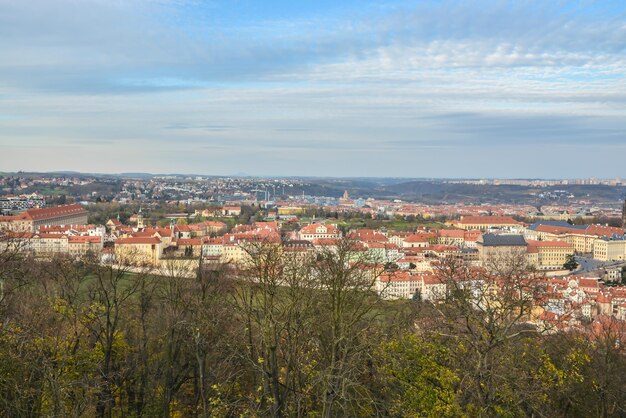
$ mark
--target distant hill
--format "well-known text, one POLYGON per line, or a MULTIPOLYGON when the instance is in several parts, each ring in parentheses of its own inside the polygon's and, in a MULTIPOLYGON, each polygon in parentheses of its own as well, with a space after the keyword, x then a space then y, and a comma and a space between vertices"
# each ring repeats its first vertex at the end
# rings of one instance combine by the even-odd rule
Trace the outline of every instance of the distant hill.
POLYGON ((131 172, 125 173, 127 172, 123 173, 120 173, 119 176, 122 177, 141 178, 151 178, 155 176, 155 174, 138 172, 135 173, 131 172))

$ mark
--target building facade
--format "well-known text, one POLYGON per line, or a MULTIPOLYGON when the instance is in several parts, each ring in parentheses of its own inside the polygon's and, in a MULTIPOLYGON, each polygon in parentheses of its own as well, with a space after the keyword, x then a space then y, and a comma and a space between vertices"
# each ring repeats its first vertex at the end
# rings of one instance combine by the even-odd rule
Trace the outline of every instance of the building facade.
POLYGON ((10 216, 0 217, 0 229, 16 232, 36 232, 40 226, 61 225, 86 225, 88 220, 88 213, 81 205, 64 205, 55 207, 31 209, 14 216, 10 216))
POLYGON ((611 239, 604 238, 600 239, 595 239, 593 247, 593 258, 602 261, 617 261, 626 259, 626 240, 622 239, 611 239))
POLYGON ((485 234, 476 241, 480 263, 486 267, 497 267, 511 262, 513 258, 526 257, 528 249, 528 245, 525 239, 522 235, 507 235, 485 234))

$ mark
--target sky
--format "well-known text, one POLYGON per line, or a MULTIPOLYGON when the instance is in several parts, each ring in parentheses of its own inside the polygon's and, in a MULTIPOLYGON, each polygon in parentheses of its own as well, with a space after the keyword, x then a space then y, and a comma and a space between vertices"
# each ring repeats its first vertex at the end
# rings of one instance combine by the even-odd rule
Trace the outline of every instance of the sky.
POLYGON ((243 0, 0 0, 0 171, 47 171, 187 173, 214 175, 392 177, 535 178, 626 178, 626 1, 498 1, 243 0))

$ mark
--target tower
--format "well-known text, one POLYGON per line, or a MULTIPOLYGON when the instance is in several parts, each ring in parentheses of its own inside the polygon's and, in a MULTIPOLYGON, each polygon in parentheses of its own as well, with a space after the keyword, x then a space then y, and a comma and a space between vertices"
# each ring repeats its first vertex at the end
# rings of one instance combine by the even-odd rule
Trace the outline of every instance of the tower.
POLYGON ((626 228, 626 199, 625 197, 622 211, 622 227, 625 228, 626 228))
POLYGON ((137 228, 139 229, 143 229, 145 226, 144 220, 142 212, 142 209, 141 206, 138 212, 137 228))

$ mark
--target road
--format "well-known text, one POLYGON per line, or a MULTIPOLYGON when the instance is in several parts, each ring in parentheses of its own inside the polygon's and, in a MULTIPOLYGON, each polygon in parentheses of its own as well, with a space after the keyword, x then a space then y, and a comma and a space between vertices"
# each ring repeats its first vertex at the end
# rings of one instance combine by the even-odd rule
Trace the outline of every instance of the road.
POLYGON ((626 266, 626 261, 618 261, 604 262, 587 257, 581 256, 574 257, 580 266, 576 273, 591 272, 595 271, 602 270, 609 268, 621 267, 626 266))

